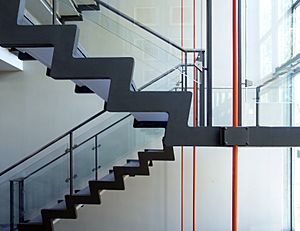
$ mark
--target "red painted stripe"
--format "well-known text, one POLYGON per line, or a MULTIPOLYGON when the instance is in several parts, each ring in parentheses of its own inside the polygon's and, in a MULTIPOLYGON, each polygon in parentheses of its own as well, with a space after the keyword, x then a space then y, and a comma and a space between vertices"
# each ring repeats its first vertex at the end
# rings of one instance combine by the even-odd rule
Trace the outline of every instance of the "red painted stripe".
MULTIPOLYGON (((197 186, 196 182, 197 172, 197 163, 196 154, 197 154, 196 150, 196 146, 193 146, 193 231, 196 231, 197 224, 196 221, 196 200, 197 186)), ((197 89, 196 82, 196 68, 194 68, 194 72, 193 91, 193 124, 195 128, 196 126, 197 121, 196 119, 197 113, 196 109, 197 103, 196 93, 197 89)), ((196 46, 196 0, 193 0, 193 47, 195 50, 196 46)), ((194 63, 196 60, 196 54, 193 55, 194 63)))
POLYGON ((181 150, 181 231, 184 231, 184 204, 185 206, 184 201, 184 148, 182 145, 181 150))
MULTIPOLYGON (((184 208, 185 204, 184 197, 184 176, 184 148, 182 145, 181 150, 181 231, 184 231, 184 208)), ((184 47, 184 0, 181 0, 181 47, 184 47)), ((181 56, 181 61, 183 64, 184 60, 184 55, 182 51, 181 56)))
MULTIPOLYGON (((233 21, 232 19, 233 25, 232 24, 233 32, 233 90, 232 94, 233 98, 233 127, 237 127, 238 125, 238 102, 238 48, 239 50, 238 43, 238 29, 237 4, 237 0, 233 0, 232 6, 233 14, 233 21)), ((234 145, 233 149, 232 168, 232 231, 237 231, 238 229, 238 146, 234 145)))

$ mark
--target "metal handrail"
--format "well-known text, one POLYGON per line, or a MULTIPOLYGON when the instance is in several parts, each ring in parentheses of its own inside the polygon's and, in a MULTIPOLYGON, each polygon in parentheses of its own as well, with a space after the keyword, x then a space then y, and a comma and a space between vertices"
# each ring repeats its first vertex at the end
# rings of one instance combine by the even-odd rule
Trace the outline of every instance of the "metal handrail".
POLYGON ((181 64, 179 64, 174 67, 170 69, 161 75, 152 80, 139 88, 138 91, 141 91, 151 85, 158 81, 166 76, 170 74, 179 68, 185 65, 181 64))
MULTIPOLYGON (((179 64, 170 69, 165 72, 159 76, 142 86, 136 91, 141 91, 149 86, 170 74, 177 70, 181 67, 183 67, 186 65, 184 64, 179 64)), ((195 67, 198 71, 202 72, 203 71, 196 66, 196 65, 189 63, 191 64, 187 64, 188 67, 195 67)), ((182 71, 181 74, 184 74, 182 71)))
MULTIPOLYGON (((106 131, 112 127, 118 124, 128 118, 132 114, 129 114, 127 115, 113 123, 92 136, 88 138, 79 144, 74 145, 72 149, 74 150, 78 148, 89 141, 97 137, 102 133, 106 131)), ((63 153, 61 154, 52 160, 48 162, 39 168, 34 171, 30 173, 24 177, 22 178, 25 180, 31 176, 42 170, 51 164, 55 162, 68 154, 70 150, 68 149, 63 153)))
POLYGON ((88 119, 78 125, 70 130, 61 135, 53 140, 47 144, 43 146, 31 154, 22 159, 16 163, 12 165, 0 173, 0 177, 8 172, 22 164, 28 160, 34 157, 44 150, 60 140, 66 137, 83 126, 95 119, 106 112, 106 110, 102 110, 88 119))
MULTIPOLYGON (((43 146, 31 154, 22 159, 16 163, 12 165, 0 173, 0 177, 15 168, 22 164, 28 160, 36 156, 41 152, 60 140, 66 137, 83 126, 95 119, 106 112, 106 110, 103 110, 76 126, 70 130, 66 132, 60 136, 56 138, 47 144, 43 146)), ((183 64, 179 64, 163 74, 136 90, 140 91, 153 84, 157 82, 161 79, 165 77, 172 72, 182 66, 183 66, 183 64)), ((114 126, 125 119, 131 115, 129 114, 114 123, 101 131, 95 135, 82 142, 81 144, 77 145, 74 149, 78 147, 87 142, 96 136, 114 126)))
POLYGON ((140 22, 129 16, 120 11, 104 2, 100 0, 94 0, 98 3, 105 8, 119 16, 133 24, 141 28, 159 39, 174 47, 182 52, 187 53, 194 53, 204 51, 201 49, 185 49, 170 40, 169 39, 153 30, 140 22))

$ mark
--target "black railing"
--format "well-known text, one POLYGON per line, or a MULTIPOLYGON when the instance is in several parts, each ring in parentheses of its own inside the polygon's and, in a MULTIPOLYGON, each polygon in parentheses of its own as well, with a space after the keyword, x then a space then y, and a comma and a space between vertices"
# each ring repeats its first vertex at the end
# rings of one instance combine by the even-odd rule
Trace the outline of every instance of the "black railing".
POLYGON ((100 116, 106 112, 106 110, 102 110, 85 121, 68 131, 63 134, 37 150, 11 166, 4 170, 5 171, 0 172, 0 177, 15 168, 22 164, 28 160, 36 156, 40 153, 46 149, 64 138, 68 136, 71 136, 73 133, 75 131, 92 121, 100 116))

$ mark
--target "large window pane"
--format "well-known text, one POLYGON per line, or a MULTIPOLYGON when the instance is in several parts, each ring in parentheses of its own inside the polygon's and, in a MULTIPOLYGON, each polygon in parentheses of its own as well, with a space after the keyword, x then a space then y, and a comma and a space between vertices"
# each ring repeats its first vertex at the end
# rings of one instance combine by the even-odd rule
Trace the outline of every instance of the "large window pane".
POLYGON ((298 6, 295 11, 294 16, 294 55, 298 54, 299 52, 300 54, 300 6, 298 6))
MULTIPOLYGON (((294 165, 293 163, 294 171, 294 189, 293 193, 294 197, 294 203, 293 207, 294 211, 294 215, 295 231, 299 231, 300 229, 300 148, 293 148, 293 157, 294 165)), ((295 77, 294 82, 293 113, 293 125, 296 126, 300 126, 300 90, 299 92, 300 86, 300 75, 299 75, 295 77)))

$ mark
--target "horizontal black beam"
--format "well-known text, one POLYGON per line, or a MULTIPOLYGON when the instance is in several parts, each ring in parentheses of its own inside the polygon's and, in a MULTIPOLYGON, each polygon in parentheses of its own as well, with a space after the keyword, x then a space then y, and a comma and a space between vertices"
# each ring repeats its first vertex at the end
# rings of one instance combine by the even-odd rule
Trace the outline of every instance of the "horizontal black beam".
POLYGON ((231 147, 235 145, 247 147, 300 147, 300 127, 236 127, 238 128, 230 127, 196 127, 198 128, 188 127, 190 128, 184 129, 177 134, 170 134, 170 137, 168 141, 168 145, 172 143, 172 146, 179 146, 183 144, 186 146, 219 147, 231 147))
POLYGON ((166 128, 167 124, 167 122, 155 121, 139 121, 135 119, 133 124, 134 128, 166 128))
POLYGON ((254 147, 295 147, 300 146, 300 127, 241 127, 235 128, 232 127, 228 128, 224 128, 223 139, 225 146, 230 146, 234 145, 254 147))

